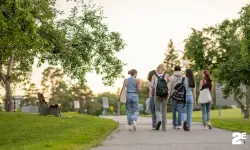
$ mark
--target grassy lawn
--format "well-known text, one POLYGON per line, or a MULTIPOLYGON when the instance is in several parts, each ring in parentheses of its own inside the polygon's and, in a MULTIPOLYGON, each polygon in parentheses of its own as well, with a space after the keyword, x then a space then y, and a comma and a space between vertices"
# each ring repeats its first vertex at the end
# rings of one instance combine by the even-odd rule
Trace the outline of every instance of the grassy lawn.
MULTIPOLYGON (((219 116, 218 110, 212 110, 211 113, 211 122, 213 126, 219 128, 234 131, 243 132, 248 132, 246 133, 250 134, 250 119, 243 119, 243 115, 241 115, 241 110, 239 109, 221 109, 221 115, 219 116)), ((192 121, 195 122, 202 122, 202 115, 201 111, 194 111, 193 114, 192 121)), ((168 113, 167 116, 170 120, 172 117, 172 113, 168 113)), ((148 114, 147 116, 149 116, 148 114)))
MULTIPOLYGON (((240 109, 221 109, 221 115, 219 116, 218 110, 212 110, 211 113, 211 122, 213 125, 215 127, 223 129, 235 131, 242 132, 247 132, 249 135, 250 131, 250 119, 244 119, 240 109)), ((202 122, 202 115, 201 111, 194 111, 193 114, 193 122, 202 122)), ((170 114, 168 114, 168 116, 173 116, 170 114)))
POLYGON ((76 114, 62 114, 67 117, 58 118, 53 116, 40 116, 36 114, 10 113, 0 112, 0 149, 7 150, 28 150, 43 149, 54 150, 58 149, 67 150, 71 150, 86 149, 90 147, 97 146, 114 130, 117 128, 118 124, 111 120, 101 118, 92 116, 76 114))

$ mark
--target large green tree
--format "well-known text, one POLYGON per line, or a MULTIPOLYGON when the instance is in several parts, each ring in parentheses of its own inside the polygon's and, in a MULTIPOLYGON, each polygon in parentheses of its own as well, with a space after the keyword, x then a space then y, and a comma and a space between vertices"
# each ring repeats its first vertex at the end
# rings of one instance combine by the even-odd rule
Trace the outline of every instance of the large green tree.
POLYGON ((225 85, 223 92, 225 97, 227 97, 231 94, 234 94, 234 98, 241 108, 244 113, 244 118, 249 118, 250 91, 250 79, 250 68, 249 45, 250 37, 249 33, 250 29, 249 23, 250 17, 250 12, 249 5, 242 8, 239 19, 231 20, 225 20, 221 23, 217 25, 204 28, 200 31, 193 29, 193 32, 186 41, 185 48, 185 55, 192 63, 192 67, 196 71, 200 71, 204 69, 209 69, 213 76, 216 77, 219 83, 225 85), (242 98, 246 98, 246 104, 241 103, 242 98), (246 91, 243 90, 242 86, 247 86, 246 91))
POLYGON ((55 0, 46 0, 42 1, 38 0, 2 0, 0 7, 0 72, 0 76, 5 88, 6 92, 7 105, 6 106, 6 111, 13 111, 13 103, 12 98, 11 83, 16 83, 21 82, 29 78, 32 70, 32 65, 34 61, 34 57, 43 52, 44 50, 42 45, 45 44, 40 36, 39 31, 45 29, 47 25, 51 25, 51 23, 56 15, 58 11, 53 7, 55 4, 55 0))
POLYGON ((13 105, 11 87, 11 83, 19 83, 29 79, 34 61, 35 57, 39 58, 39 65, 47 61, 50 65, 57 65, 63 67, 63 72, 67 74, 73 79, 77 79, 81 82, 85 82, 85 73, 95 71, 99 74, 103 74, 103 83, 110 86, 116 78, 122 76, 123 63, 115 57, 115 53, 123 49, 125 45, 118 32, 113 32, 109 31, 108 27, 104 22, 104 18, 102 9, 92 4, 84 3, 80 1, 75 2, 77 6, 72 9, 72 13, 68 18, 57 21, 55 21, 56 17, 62 13, 55 8, 55 0, 2 0, 0 7, 0 76, 5 88, 7 102, 6 111, 13 111, 13 105))
POLYGON ((175 65, 179 65, 180 61, 178 59, 178 53, 176 53, 175 47, 173 42, 171 38, 168 44, 168 47, 165 53, 165 57, 164 64, 166 68, 167 73, 172 74, 173 72, 174 67, 175 65))
MULTIPOLYGON (((233 93, 234 95, 234 99, 237 101, 241 108, 244 113, 244 118, 249 118, 250 96, 250 23, 249 25, 250 19, 250 5, 245 5, 240 12, 240 17, 238 20, 238 24, 237 26, 238 28, 240 43, 237 45, 241 45, 240 46, 237 50, 232 52, 232 55, 230 55, 228 61, 227 61, 221 65, 219 76, 219 80, 220 82, 225 84, 224 92, 226 97, 233 93), (241 101, 242 97, 246 99, 246 104, 244 105, 241 101), (243 86, 245 86, 246 90, 243 89, 243 86)), ((235 45, 235 42, 230 44, 235 45)))

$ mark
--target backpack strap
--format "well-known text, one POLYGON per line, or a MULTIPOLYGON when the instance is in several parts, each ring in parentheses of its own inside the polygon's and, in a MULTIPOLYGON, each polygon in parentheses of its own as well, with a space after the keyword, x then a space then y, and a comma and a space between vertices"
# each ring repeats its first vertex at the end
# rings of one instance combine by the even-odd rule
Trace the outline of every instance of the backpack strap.
MULTIPOLYGON (((156 72, 155 74, 158 79, 160 78, 156 72)), ((166 75, 164 72, 163 77, 165 80, 165 75, 166 75)))
POLYGON ((157 73, 155 73, 155 75, 157 78, 158 80, 159 78, 159 77, 157 73))

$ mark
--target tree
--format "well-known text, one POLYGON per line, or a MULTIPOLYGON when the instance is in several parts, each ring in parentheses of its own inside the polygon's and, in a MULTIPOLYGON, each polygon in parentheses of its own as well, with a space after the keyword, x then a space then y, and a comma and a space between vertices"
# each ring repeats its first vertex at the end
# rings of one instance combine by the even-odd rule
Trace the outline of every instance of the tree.
POLYGON ((51 99, 50 98, 51 103, 58 103, 62 105, 62 111, 66 112, 67 111, 73 111, 74 109, 73 104, 74 96, 72 95, 72 91, 71 87, 67 84, 66 85, 65 81, 61 81, 57 87, 53 90, 52 94, 51 99))
POLYGON ((223 92, 226 99, 230 94, 234 94, 234 98, 241 108, 244 113, 244 118, 249 118, 250 92, 250 75, 250 56, 249 52, 250 28, 249 23, 250 19, 249 15, 250 11, 250 6, 248 5, 245 7, 243 7, 240 13, 241 15, 239 19, 231 20, 225 20, 221 23, 215 26, 211 26, 207 28, 204 28, 200 31, 193 29, 193 32, 186 41, 185 48, 185 53, 186 57, 190 60, 195 71, 200 71, 204 69, 208 69, 212 72, 213 76, 217 78, 219 83, 225 85, 223 92), (240 101, 244 96, 246 99, 246 106, 240 101), (246 91, 243 90, 242 86, 247 86, 246 91))
POLYGON ((118 32, 110 32, 107 25, 104 22, 103 11, 101 7, 97 7, 91 4, 84 4, 82 1, 80 4, 72 9, 72 14, 67 18, 59 21, 58 25, 61 30, 66 34, 67 39, 59 44, 63 44, 57 47, 53 52, 43 56, 43 60, 48 60, 50 64, 59 64, 62 66, 64 73, 68 74, 72 79, 78 79, 82 84, 85 80, 85 73, 94 71, 98 74, 103 74, 103 81, 105 85, 109 85, 113 84, 115 79, 119 77, 123 77, 122 72, 124 63, 122 63, 119 59, 115 57, 115 53, 123 49, 125 45, 118 32))
POLYGON ((223 91, 224 92, 226 97, 230 94, 234 93, 234 97, 244 113, 244 118, 249 118, 250 96, 250 27, 249 23, 250 19, 250 6, 249 4, 242 8, 240 12, 240 17, 237 23, 238 23, 238 29, 240 33, 240 37, 239 35, 240 41, 240 46, 237 52, 234 52, 230 57, 221 67, 221 71, 219 75, 219 80, 221 83, 225 83, 225 87, 223 91), (240 101, 243 97, 246 98, 246 105, 245 105, 240 101), (246 87, 246 91, 243 90, 242 85, 246 87))
POLYGON ((38 66, 47 61, 50 65, 57 65, 62 67, 64 73, 68 74, 73 79, 78 79, 82 84, 85 80, 85 73, 95 71, 99 74, 103 74, 103 82, 107 85, 111 85, 115 79, 122 76, 123 63, 115 57, 115 53, 123 49, 125 45, 118 32, 110 32, 107 25, 103 23, 104 21, 103 12, 101 8, 91 4, 86 4, 78 1, 78 6, 73 8, 71 16, 65 19, 55 21, 55 18, 62 13, 56 9, 55 4, 56 0, 2 0, 0 8, 0 74, 1 80, 3 81, 6 92, 6 96, 7 102, 6 111, 13 111, 13 105, 11 89, 11 83, 17 83, 25 81, 28 81, 32 71, 32 65, 36 56, 39 60, 38 66), (13 71, 16 70, 17 74, 13 71))
POLYGON ((28 88, 25 88, 25 91, 24 102, 25 100, 27 105, 28 104, 36 105, 35 102, 38 98, 37 99, 37 94, 39 90, 37 89, 35 84, 33 83, 31 83, 28 88))
POLYGON ((55 17, 58 12, 53 6, 55 5, 55 0, 46 0, 42 1, 38 0, 2 0, 0 7, 0 46, 0 76, 5 88, 6 94, 7 105, 6 106, 6 111, 13 111, 13 102, 12 97, 11 84, 22 82, 29 79, 30 75, 32 71, 32 65, 34 61, 34 57, 40 53, 44 52, 43 46, 44 42, 40 36, 40 31, 47 26, 52 24, 55 17))
POLYGON ((96 115, 96 112, 101 109, 101 106, 94 101, 94 103, 90 100, 94 99, 94 96, 92 90, 86 85, 84 85, 76 84, 72 86, 71 91, 73 96, 73 100, 81 101, 80 102, 80 111, 81 113, 85 112, 85 109, 87 109, 87 113, 92 115, 96 115))
POLYGON ((41 83, 42 88, 43 86, 42 92, 46 94, 48 95, 46 96, 52 97, 53 92, 55 92, 56 88, 61 84, 59 83, 64 82, 63 78, 63 74, 61 69, 53 67, 49 67, 45 69, 42 74, 43 74, 42 80, 41 83))
POLYGON ((109 102, 109 106, 113 106, 114 108, 114 112, 117 112, 118 110, 118 102, 117 104, 118 100, 118 95, 113 93, 107 92, 103 92, 105 93, 98 94, 98 96, 96 98, 99 103, 102 104, 102 98, 104 97, 108 97, 109 102))
POLYGON ((173 72, 174 66, 179 64, 181 62, 178 59, 178 54, 176 53, 174 45, 172 40, 171 38, 168 44, 168 48, 165 53, 165 58, 164 63, 166 67, 166 71, 170 74, 174 73, 173 72))

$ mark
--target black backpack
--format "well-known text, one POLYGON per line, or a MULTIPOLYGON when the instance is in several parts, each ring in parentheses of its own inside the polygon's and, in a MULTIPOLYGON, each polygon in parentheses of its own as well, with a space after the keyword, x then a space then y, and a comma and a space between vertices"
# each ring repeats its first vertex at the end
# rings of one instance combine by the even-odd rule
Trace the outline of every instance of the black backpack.
POLYGON ((185 77, 183 77, 182 80, 182 82, 177 84, 176 85, 174 88, 174 92, 173 92, 171 97, 173 98, 171 99, 177 101, 177 103, 184 103, 185 105, 186 101, 186 91, 184 83, 185 77))
POLYGON ((162 77, 159 77, 156 73, 157 80, 158 78, 157 83, 156 92, 156 96, 163 97, 167 97, 168 95, 168 88, 167 83, 165 79, 165 75, 164 73, 162 77))

